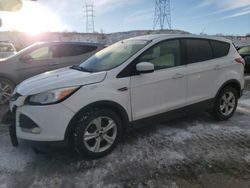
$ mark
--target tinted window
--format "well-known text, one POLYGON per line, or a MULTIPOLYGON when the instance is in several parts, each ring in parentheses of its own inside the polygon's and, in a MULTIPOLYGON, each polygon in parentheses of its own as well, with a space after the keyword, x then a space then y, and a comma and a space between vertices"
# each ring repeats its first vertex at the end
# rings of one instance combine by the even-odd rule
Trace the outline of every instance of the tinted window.
POLYGON ((180 41, 178 40, 172 40, 168 41, 165 41, 158 44, 152 47, 142 54, 137 60, 138 64, 140 62, 149 62, 154 64, 156 70, 177 66, 181 64, 181 54, 180 41))
POLYGON ((239 53, 242 55, 249 55, 250 53, 250 46, 246 46, 241 48, 240 47, 239 53))
POLYGON ((57 45, 51 46, 51 49, 54 53, 54 57, 66 57, 82 55, 86 53, 92 52, 96 50, 97 48, 97 46, 82 45, 74 44, 59 44, 61 45, 57 45))
POLYGON ((189 63, 193 63, 205 61, 213 58, 213 56, 212 49, 208 40, 194 39, 185 39, 187 56, 187 62, 189 63))
POLYGON ((230 46, 230 44, 223 42, 215 41, 211 40, 211 44, 213 49, 214 57, 215 58, 217 58, 225 56, 228 54, 230 46))

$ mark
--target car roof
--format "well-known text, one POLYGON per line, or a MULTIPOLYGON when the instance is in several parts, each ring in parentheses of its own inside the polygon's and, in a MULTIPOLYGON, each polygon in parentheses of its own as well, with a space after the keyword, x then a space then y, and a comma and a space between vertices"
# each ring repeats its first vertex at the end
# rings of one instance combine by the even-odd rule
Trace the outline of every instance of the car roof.
POLYGON ((99 43, 86 42, 70 41, 44 41, 42 42, 37 42, 34 44, 39 44, 37 45, 42 44, 64 44, 79 45, 84 45, 99 46, 104 46, 103 44, 99 43))
POLYGON ((227 39, 222 37, 212 36, 206 36, 190 34, 151 34, 153 35, 148 35, 140 36, 128 39, 129 40, 147 40, 151 41, 156 40, 162 40, 174 38, 193 38, 204 39, 217 40, 225 42, 227 42, 231 43, 231 41, 227 39))
POLYGON ((12 43, 7 41, 0 41, 1 44, 11 44, 12 46, 12 43))

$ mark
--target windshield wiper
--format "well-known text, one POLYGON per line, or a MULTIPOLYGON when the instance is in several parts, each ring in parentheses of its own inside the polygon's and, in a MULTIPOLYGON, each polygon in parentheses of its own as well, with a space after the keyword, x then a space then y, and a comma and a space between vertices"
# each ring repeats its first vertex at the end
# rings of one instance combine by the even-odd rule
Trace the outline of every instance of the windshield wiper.
POLYGON ((89 73, 93 72, 89 70, 78 65, 74 65, 70 67, 72 69, 84 72, 89 72, 89 73))

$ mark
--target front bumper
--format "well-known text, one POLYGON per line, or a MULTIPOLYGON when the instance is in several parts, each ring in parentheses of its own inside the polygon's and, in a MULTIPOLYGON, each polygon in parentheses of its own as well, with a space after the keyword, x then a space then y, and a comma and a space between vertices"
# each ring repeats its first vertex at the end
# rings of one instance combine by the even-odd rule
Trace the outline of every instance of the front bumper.
POLYGON ((13 141, 16 138, 33 141, 49 142, 54 141, 63 141, 67 127, 70 121, 74 117, 74 113, 62 104, 58 104, 45 106, 33 106, 27 105, 16 107, 16 110, 12 110, 12 118, 7 118, 8 114, 5 118, 10 120, 10 133, 12 141, 13 146, 15 144, 13 141), (16 132, 16 137, 15 135, 16 132))

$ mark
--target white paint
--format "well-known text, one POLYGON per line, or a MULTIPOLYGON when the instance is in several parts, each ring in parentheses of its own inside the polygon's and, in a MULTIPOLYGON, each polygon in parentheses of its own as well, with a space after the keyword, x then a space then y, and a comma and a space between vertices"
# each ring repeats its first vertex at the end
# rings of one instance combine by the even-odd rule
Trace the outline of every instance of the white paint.
MULTIPOLYGON (((234 59, 240 56, 235 49, 231 47, 227 56, 208 61, 157 70, 152 73, 133 76, 127 76, 123 78, 117 78, 117 75, 140 55, 151 47, 156 45, 160 42, 170 39, 178 39, 183 37, 209 39, 224 41, 232 44, 229 40, 220 38, 189 35, 149 35, 127 39, 138 41, 138 43, 150 41, 145 47, 132 56, 119 66, 107 71, 92 73, 83 72, 67 68, 45 73, 31 78, 18 85, 16 91, 24 96, 9 105, 12 107, 17 105, 17 123, 18 121, 18 114, 24 114, 31 118, 41 129, 41 134, 24 133, 21 129, 17 128, 17 136, 23 139, 41 141, 56 141, 63 140, 67 126, 74 115, 88 105, 100 101, 111 101, 120 105, 126 112, 130 121, 138 120, 193 104, 202 101, 213 98, 217 93, 220 87, 228 80, 235 79, 239 81, 242 88, 244 84, 243 69, 243 65, 235 63, 234 59), (59 104, 39 106, 24 105, 24 101, 28 96, 51 90, 73 86, 82 86, 77 92, 59 104), (119 88, 129 88, 125 91, 120 91, 119 88)), ((182 132, 177 134, 175 140, 187 139, 193 135, 189 133, 182 132)))

